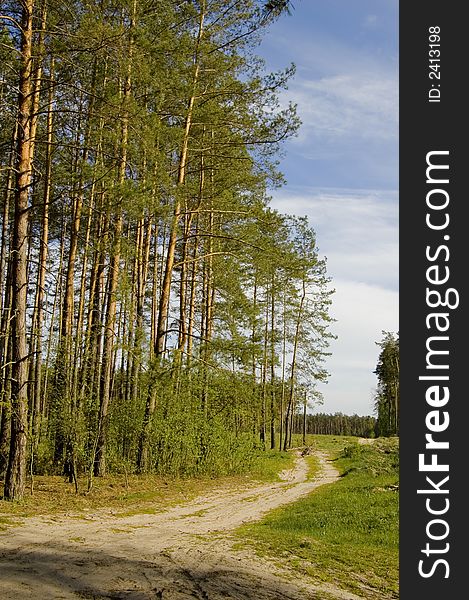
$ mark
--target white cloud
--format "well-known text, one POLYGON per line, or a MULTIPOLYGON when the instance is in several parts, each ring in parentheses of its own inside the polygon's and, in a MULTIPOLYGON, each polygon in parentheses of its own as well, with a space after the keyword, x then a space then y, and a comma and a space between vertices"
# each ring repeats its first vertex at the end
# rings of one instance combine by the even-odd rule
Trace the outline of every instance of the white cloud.
POLYGON ((333 278, 333 285, 336 278, 397 289, 398 271, 398 217, 397 194, 393 192, 366 190, 317 190, 304 188, 290 193, 281 192, 275 195, 272 205, 282 212, 308 216, 310 224, 316 232, 318 246, 321 254, 328 258, 328 272, 333 278))
POLYGON ((346 413, 371 414, 373 393, 376 386, 376 376, 372 373, 376 366, 379 350, 375 343, 381 339, 383 330, 398 332, 398 293, 372 285, 341 280, 333 282, 336 289, 333 300, 332 316, 338 320, 332 327, 338 339, 331 344, 332 355, 325 366, 331 374, 329 384, 319 386, 325 398, 324 406, 320 408, 326 412, 334 412, 338 411, 346 413))

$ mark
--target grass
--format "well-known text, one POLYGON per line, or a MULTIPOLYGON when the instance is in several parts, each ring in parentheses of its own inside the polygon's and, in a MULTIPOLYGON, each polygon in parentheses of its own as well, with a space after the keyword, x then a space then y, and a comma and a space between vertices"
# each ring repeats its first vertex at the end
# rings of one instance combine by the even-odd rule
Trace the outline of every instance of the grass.
POLYGON ((308 471, 306 477, 308 481, 313 480, 320 474, 320 463, 318 457, 314 455, 308 455, 304 457, 308 467, 308 471))
POLYGON ((1 532, 7 529, 7 528, 18 524, 18 521, 8 516, 5 516, 0 514, 0 532, 1 532))
POLYGON ((293 468, 294 464, 294 458, 291 452, 268 450, 267 451, 259 453, 255 460, 250 472, 251 476, 257 480, 262 482, 281 481, 279 473, 284 470, 293 468))
POLYGON ((183 517, 186 518, 201 517, 205 515, 206 514, 208 509, 201 509, 193 513, 187 514, 183 517))
MULTIPOLYGON (((306 445, 316 449, 324 451, 328 453, 332 459, 336 459, 346 447, 357 443, 357 438, 352 436, 317 435, 307 435, 306 440, 306 445)), ((298 435, 292 435, 292 445, 302 447, 302 436, 298 435)))
MULTIPOLYGON (((79 494, 75 493, 74 485, 59 476, 35 476, 33 495, 28 488, 24 497, 21 501, 14 502, 0 501, 0 531, 20 523, 18 519, 41 515, 55 515, 67 513, 67 517, 86 518, 86 513, 102 509, 110 510, 117 516, 129 516, 142 513, 153 514, 196 497, 220 489, 234 489, 238 487, 252 485, 259 482, 279 481, 278 473, 293 466, 293 458, 291 453, 269 451, 263 452, 259 451, 248 474, 213 478, 205 477, 182 479, 165 478, 152 475, 139 476, 135 475, 110 475, 100 478, 95 478, 92 490, 89 494, 85 493, 87 482, 85 477, 79 479, 79 494)), ((0 480, 0 489, 4 488, 0 480)))
POLYGON ((272 512, 261 522, 240 528, 238 533, 262 554, 274 557, 294 570, 309 576, 318 583, 330 583, 369 599, 398 598, 398 444, 396 440, 379 439, 369 445, 358 445, 356 438, 345 439, 332 436, 313 436, 308 442, 316 448, 329 452, 342 475, 338 482, 323 486, 308 496, 286 507, 272 512))

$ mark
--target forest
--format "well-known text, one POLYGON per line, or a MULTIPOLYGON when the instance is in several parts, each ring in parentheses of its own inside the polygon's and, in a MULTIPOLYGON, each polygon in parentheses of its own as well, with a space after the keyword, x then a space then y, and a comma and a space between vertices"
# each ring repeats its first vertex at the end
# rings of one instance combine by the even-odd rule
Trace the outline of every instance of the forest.
POLYGON ((278 164, 284 142, 296 134, 300 123, 286 90, 296 68, 289 64, 280 72, 268 72, 256 49, 271 24, 288 10, 288 2, 189 0, 20 0, 0 3, 0 166, 1 200, 0 295, 0 470, 6 500, 22 499, 28 476, 62 473, 77 486, 77 474, 87 474, 89 491, 95 478, 110 472, 153 473, 179 476, 242 473, 255 451, 289 446, 294 415, 319 398, 315 383, 328 380, 324 364, 332 334, 329 310, 333 292, 324 259, 319 256, 314 230, 306 219, 274 211, 269 194, 284 183, 278 164))
POLYGON ((376 417, 359 415, 355 414, 349 415, 338 412, 331 414, 327 414, 322 412, 308 413, 304 410, 302 415, 298 409, 293 418, 292 432, 303 436, 305 445, 307 441, 307 436, 312 434, 317 435, 352 436, 364 438, 375 438, 377 422, 376 417))

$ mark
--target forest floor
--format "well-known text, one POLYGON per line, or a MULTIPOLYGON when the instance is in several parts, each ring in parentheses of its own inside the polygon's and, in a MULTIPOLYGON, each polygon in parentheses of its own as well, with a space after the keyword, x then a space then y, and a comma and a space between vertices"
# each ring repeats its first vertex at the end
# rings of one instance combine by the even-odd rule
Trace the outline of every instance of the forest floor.
POLYGON ((99 510, 92 513, 31 517, 15 527, 9 527, 0 534, 0 597, 9 600, 23 600, 32 597, 42 600, 70 599, 155 600, 183 600, 187 599, 212 600, 327 600, 331 599, 354 600, 359 597, 326 583, 318 586, 245 549, 237 548, 239 540, 232 532, 240 525, 258 520, 271 510, 294 501, 324 484, 334 482, 338 477, 338 472, 323 452, 315 451, 320 467, 315 479, 308 479, 308 462, 298 453, 294 468, 281 474, 281 482, 227 491, 219 490, 156 514, 137 514, 120 516, 108 510, 99 510))

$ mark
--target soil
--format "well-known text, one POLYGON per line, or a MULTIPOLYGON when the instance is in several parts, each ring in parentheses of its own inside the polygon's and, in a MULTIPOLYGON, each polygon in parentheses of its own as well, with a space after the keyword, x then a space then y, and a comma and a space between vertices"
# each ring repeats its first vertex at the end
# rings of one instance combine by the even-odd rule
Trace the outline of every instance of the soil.
POLYGON ((0 537, 0 598, 7 600, 109 599, 116 600, 223 600, 323 600, 328 599, 357 600, 357 596, 325 584, 319 587, 246 550, 235 550, 236 538, 230 533, 241 524, 258 520, 270 510, 294 501, 322 485, 336 480, 339 474, 323 453, 316 452, 322 469, 314 480, 307 480, 308 467, 304 458, 297 455, 294 469, 281 473, 282 481, 239 490, 219 491, 157 514, 141 514, 119 517, 106 510, 79 516, 69 515, 28 518, 21 526, 8 528, 0 537))

